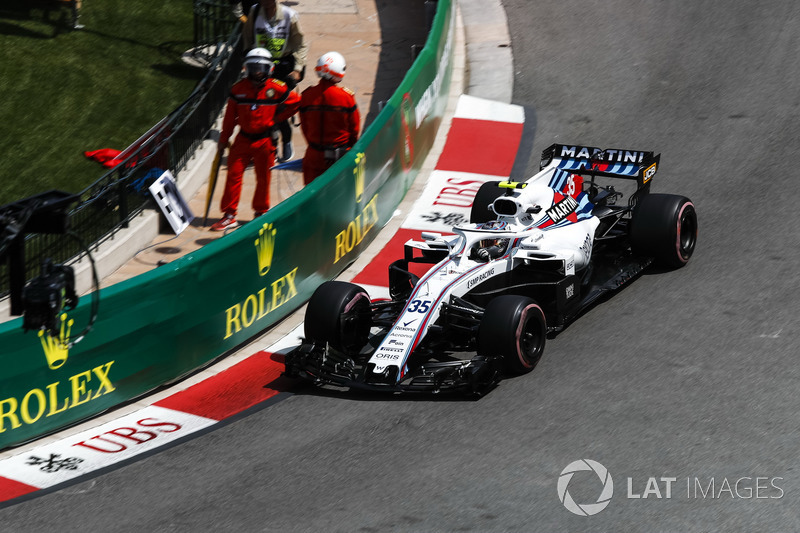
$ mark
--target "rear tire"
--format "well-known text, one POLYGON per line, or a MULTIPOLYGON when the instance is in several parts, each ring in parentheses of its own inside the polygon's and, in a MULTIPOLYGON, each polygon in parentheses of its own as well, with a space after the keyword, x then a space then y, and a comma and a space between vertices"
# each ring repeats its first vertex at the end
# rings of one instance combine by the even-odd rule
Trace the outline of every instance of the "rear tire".
POLYGON ((494 200, 502 195, 503 191, 498 187, 499 181, 491 181, 483 183, 476 194, 471 208, 470 219, 470 223, 482 223, 494 220, 497 218, 494 212, 488 208, 494 200))
POLYGON ((507 370, 515 375, 531 372, 543 355, 547 332, 544 312, 536 302, 528 297, 513 295, 503 295, 491 300, 487 306, 479 327, 477 353, 484 356, 502 356, 507 370))
POLYGON ((306 339, 318 344, 328 344, 333 348, 347 354, 357 354, 367 342, 371 325, 371 315, 370 300, 366 291, 358 285, 336 281, 328 281, 319 286, 310 299, 305 316, 304 330, 306 339))
POLYGON ((630 231, 630 238, 634 252, 640 255, 654 257, 660 265, 670 268, 678 268, 684 266, 690 259, 696 246, 698 227, 697 218, 693 203, 686 197, 667 194, 648 194, 639 199, 633 213, 630 231))

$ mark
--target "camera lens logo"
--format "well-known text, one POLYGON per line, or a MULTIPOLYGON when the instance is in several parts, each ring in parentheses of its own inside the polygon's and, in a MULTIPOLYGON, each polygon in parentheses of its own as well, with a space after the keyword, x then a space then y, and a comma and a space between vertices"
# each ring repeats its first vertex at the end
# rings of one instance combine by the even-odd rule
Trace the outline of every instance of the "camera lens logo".
POLYGON ((582 459, 571 463, 564 468, 559 477, 557 485, 559 499, 566 509, 577 515, 584 516, 589 516, 597 514, 607 507, 613 495, 613 481, 611 476, 607 469, 601 464, 595 461, 588 459, 582 459), (602 485, 602 489, 595 503, 586 503, 580 504, 574 501, 568 490, 568 487, 575 473, 582 471, 593 471, 599 479, 602 485))

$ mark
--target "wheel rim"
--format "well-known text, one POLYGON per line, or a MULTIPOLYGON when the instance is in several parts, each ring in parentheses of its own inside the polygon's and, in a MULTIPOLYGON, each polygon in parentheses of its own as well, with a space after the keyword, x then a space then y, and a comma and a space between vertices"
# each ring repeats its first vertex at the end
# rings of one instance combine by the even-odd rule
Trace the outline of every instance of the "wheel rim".
POLYGON ((538 318, 537 312, 541 312, 538 306, 531 306, 523 312, 523 320, 520 329, 518 339, 518 352, 520 360, 524 366, 529 368, 535 365, 542 356, 545 336, 543 324, 538 318))
POLYGON ((680 257, 684 262, 688 261, 692 254, 696 243, 697 231, 697 225, 693 207, 690 202, 684 205, 679 218, 677 231, 678 243, 678 250, 680 257))

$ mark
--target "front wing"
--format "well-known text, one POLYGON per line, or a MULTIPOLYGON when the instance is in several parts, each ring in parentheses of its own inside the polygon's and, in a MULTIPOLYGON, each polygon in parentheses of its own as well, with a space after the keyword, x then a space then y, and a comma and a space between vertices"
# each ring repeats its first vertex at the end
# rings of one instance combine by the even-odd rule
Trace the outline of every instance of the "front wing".
POLYGON ((362 356, 357 359, 338 352, 327 346, 321 346, 308 342, 305 342, 285 356, 285 374, 289 377, 310 381, 317 385, 327 385, 355 389, 392 393, 433 393, 460 392, 468 395, 479 396, 492 389, 501 379, 502 363, 501 358, 477 356, 470 360, 432 361, 421 364, 407 372, 403 379, 396 383, 391 375, 385 380, 368 380, 366 375, 371 375, 368 370, 367 358, 362 356))

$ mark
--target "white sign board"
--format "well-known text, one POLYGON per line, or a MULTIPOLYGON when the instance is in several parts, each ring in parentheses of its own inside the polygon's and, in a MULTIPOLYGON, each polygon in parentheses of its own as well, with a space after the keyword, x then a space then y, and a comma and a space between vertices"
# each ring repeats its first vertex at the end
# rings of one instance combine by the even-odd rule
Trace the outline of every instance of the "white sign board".
POLYGON ((182 196, 176 185, 171 172, 167 170, 149 187, 150 191, 159 207, 169 223, 176 235, 181 233, 190 224, 194 217, 187 203, 182 196))

